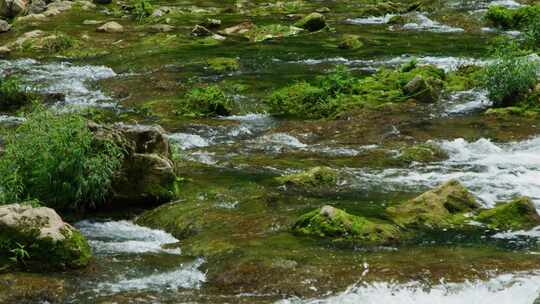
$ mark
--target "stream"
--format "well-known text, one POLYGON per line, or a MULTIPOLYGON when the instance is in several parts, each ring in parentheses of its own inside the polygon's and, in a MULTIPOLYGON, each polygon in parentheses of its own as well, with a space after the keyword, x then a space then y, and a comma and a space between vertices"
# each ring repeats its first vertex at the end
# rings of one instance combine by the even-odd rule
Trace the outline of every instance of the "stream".
MULTIPOLYGON (((161 124, 186 165, 182 169, 188 182, 185 201, 197 203, 205 216, 221 220, 187 249, 186 241, 164 231, 138 226, 132 211, 111 216, 100 214, 73 223, 89 241, 95 259, 89 271, 50 275, 65 281, 65 303, 268 303, 280 304, 371 303, 469 303, 532 304, 540 294, 540 228, 512 233, 503 231, 489 238, 459 243, 450 237, 439 243, 431 240, 403 247, 363 248, 339 248, 306 240, 298 241, 287 232, 290 218, 330 202, 348 210, 375 214, 392 201, 411 198, 453 178, 461 181, 486 208, 519 195, 529 196, 540 212, 540 133, 535 121, 485 122, 482 112, 492 105, 485 91, 476 89, 445 94, 439 102, 405 114, 388 113, 388 119, 350 120, 322 125, 309 120, 276 118, 260 110, 265 93, 296 80, 310 79, 342 63, 358 75, 368 75, 382 68, 395 68, 415 58, 419 64, 432 64, 448 72, 464 65, 485 65, 493 60, 484 56, 488 39, 510 34, 478 25, 487 7, 496 4, 515 9, 523 4, 510 0, 496 1, 451 1, 430 12, 410 12, 409 22, 399 27, 388 24, 392 16, 358 16, 358 6, 349 3, 350 7, 331 1, 317 1, 331 8, 333 25, 338 32, 354 33, 379 42, 359 51, 346 53, 324 46, 332 31, 259 44, 228 41, 221 46, 204 47, 184 44, 177 48, 154 44, 137 45, 145 36, 133 31, 98 44, 117 43, 124 47, 105 55, 77 61, 59 57, 36 59, 22 58, 0 59, 0 75, 19 74, 26 86, 42 94, 61 94, 64 99, 47 105, 58 111, 98 110, 108 121, 132 124, 161 124), (196 80, 222 84, 230 90, 239 109, 233 116, 204 119, 177 119, 170 108, 160 107, 196 80), (277 193, 282 190, 269 187, 266 181, 282 174, 296 172, 318 165, 328 166, 340 172, 339 190, 328 193, 277 193), (380 155, 392 160, 400 156, 400 148, 411 143, 431 143, 448 153, 448 160, 404 165, 370 165, 380 155), (241 70, 217 75, 203 66, 206 58, 218 56, 238 57, 241 70), (206 242, 217 248, 231 246, 227 254, 206 257, 194 250, 206 242), (448 13, 475 21, 474 26, 439 18, 448 13), (279 203, 263 201, 259 192, 275 194, 279 203)), ((16 112, 0 113, 0 126, 10 126, 24 120, 16 112)), ((96 16, 69 16, 55 24, 61 30, 78 32, 63 26, 96 16)), ((216 1, 185 1, 181 3, 205 9, 227 5, 216 1)), ((264 22, 283 21, 271 15, 253 17, 264 22)), ((192 26, 192 20, 179 19, 185 31, 192 26)), ((224 22, 242 21, 243 15, 231 15, 224 22)), ((174 8, 182 4, 159 1, 174 8)), ((101 10, 99 18, 110 17, 101 10)))

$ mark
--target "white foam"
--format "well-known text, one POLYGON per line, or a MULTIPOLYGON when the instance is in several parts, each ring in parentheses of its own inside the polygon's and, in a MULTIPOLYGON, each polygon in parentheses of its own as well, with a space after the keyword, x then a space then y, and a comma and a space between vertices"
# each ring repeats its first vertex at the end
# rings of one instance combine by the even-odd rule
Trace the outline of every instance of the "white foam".
POLYGON ((513 239, 521 237, 536 238, 540 238, 540 226, 539 226, 529 230, 522 230, 516 231, 510 232, 512 231, 502 232, 498 233, 492 236, 492 238, 505 239, 513 239))
POLYGON ((181 267, 173 271, 158 273, 146 276, 135 278, 126 278, 120 279, 116 282, 112 283, 108 282, 98 284, 98 289, 102 291, 116 293, 124 291, 143 290, 153 290, 158 291, 173 290, 177 290, 181 288, 188 288, 192 289, 199 288, 206 280, 205 274, 197 269, 203 264, 204 260, 198 258, 195 262, 179 266, 181 267))
POLYGON ((163 245, 179 242, 172 235, 163 231, 140 226, 128 221, 119 221, 95 222, 86 220, 78 223, 76 225, 88 240, 94 252, 101 254, 117 254, 122 253, 135 254, 152 252, 155 253, 161 252, 173 254, 180 254, 180 248, 170 249, 162 249, 163 245))
MULTIPOLYGON (((432 20, 424 14, 416 12, 408 15, 413 21, 405 24, 400 28, 407 30, 424 31, 428 31, 440 33, 449 33, 464 32, 464 29, 450 26, 442 24, 436 21, 432 20)), ((390 30, 395 29, 395 27, 391 25, 390 30)))
POLYGON ((92 82, 113 77, 117 74, 109 67, 86 65, 80 66, 65 62, 55 63, 42 63, 29 59, 11 61, 0 60, 0 75, 7 73, 15 73, 23 76, 24 81, 34 89, 42 93, 61 93, 65 95, 65 103, 72 106, 103 106, 108 107, 112 106, 110 97, 106 96, 101 90, 91 87, 92 82))
POLYGON ((434 65, 445 70, 447 72, 452 71, 463 65, 475 65, 482 66, 492 61, 489 60, 484 60, 475 58, 442 56, 426 56, 416 57, 407 55, 397 57, 382 59, 363 60, 355 59, 347 59, 342 57, 338 57, 319 59, 307 59, 294 62, 294 63, 298 63, 310 65, 329 64, 342 64, 354 66, 359 66, 369 70, 376 70, 381 67, 394 67, 408 62, 414 59, 421 65, 429 64, 434 65))
POLYGON ((380 24, 384 24, 388 23, 391 19, 392 17, 397 16, 394 14, 387 14, 383 16, 368 16, 370 17, 357 18, 347 19, 346 22, 352 24, 367 25, 380 24))
POLYGON ((523 5, 513 0, 496 0, 489 3, 489 6, 500 6, 508 8, 518 8, 522 6, 524 6, 523 5))
POLYGON ((385 282, 373 283, 362 286, 354 286, 349 288, 341 294, 320 299, 303 300, 299 299, 291 299, 279 301, 275 304, 377 304, 436 304, 462 304, 466 303, 483 304, 532 304, 540 293, 540 274, 507 274, 498 276, 487 281, 478 281, 459 283, 441 283, 430 288, 416 282, 405 284, 394 284, 385 282))
POLYGON ((483 90, 469 90, 467 91, 454 92, 450 95, 446 105, 447 109, 445 111, 446 114, 466 114, 475 111, 485 109, 491 106, 492 103, 487 96, 487 91, 483 90))
POLYGON ((281 147, 304 148, 308 146, 300 141, 300 140, 293 136, 285 133, 272 133, 274 134, 265 135, 258 139, 257 141, 262 144, 268 146, 268 144, 272 144, 276 146, 275 148, 277 149, 281 147))
POLYGON ((182 133, 174 133, 167 136, 172 142, 182 150, 186 150, 194 148, 206 147, 210 145, 211 141, 206 139, 199 135, 194 134, 182 133))
POLYGON ((458 179, 483 201, 486 206, 492 206, 496 202, 510 199, 519 195, 530 196, 536 204, 540 205, 540 136, 529 140, 504 144, 497 144, 487 139, 482 139, 472 142, 461 139, 439 142, 440 146, 449 153, 449 159, 445 161, 428 165, 419 165, 405 169, 397 168, 381 170, 369 170, 359 169, 351 171, 359 179, 355 184, 381 188, 390 190, 403 189, 416 189, 420 187, 431 188, 451 179, 458 179))

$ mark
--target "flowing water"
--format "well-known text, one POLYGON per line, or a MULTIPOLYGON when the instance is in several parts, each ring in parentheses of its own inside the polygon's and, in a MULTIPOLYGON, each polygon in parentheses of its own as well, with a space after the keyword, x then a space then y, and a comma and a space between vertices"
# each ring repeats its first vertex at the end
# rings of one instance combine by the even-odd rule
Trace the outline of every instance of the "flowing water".
MULTIPOLYGON (((450 179, 458 179, 472 191, 487 208, 518 195, 530 196, 540 210, 540 141, 535 123, 530 120, 490 124, 480 113, 492 104, 483 90, 472 90, 448 94, 438 103, 417 112, 358 122, 353 120, 321 125, 317 122, 275 118, 261 111, 261 100, 267 92, 298 79, 310 79, 338 64, 345 64, 362 76, 384 67, 394 68, 415 58, 421 64, 432 64, 451 72, 463 65, 484 65, 492 60, 484 56, 488 40, 497 33, 480 25, 485 8, 495 4, 515 8, 522 4, 506 0, 502 1, 451 1, 429 12, 408 13, 407 22, 400 27, 388 24, 393 15, 360 17, 358 5, 320 1, 332 10, 331 19, 337 32, 358 34, 376 42, 358 51, 344 52, 327 46, 327 41, 336 38, 332 32, 254 44, 233 40, 218 46, 204 47, 182 42, 171 46, 155 43, 137 44, 149 37, 133 32, 103 43, 116 43, 121 46, 107 55, 80 60, 61 58, 0 60, 0 75, 16 74, 21 76, 25 85, 41 93, 61 94, 64 99, 49 106, 64 110, 90 108, 104 111, 114 121, 164 125, 169 139, 181 152, 186 180, 193 182, 185 187, 186 202, 195 201, 203 212, 199 215, 216 220, 216 224, 196 238, 195 242, 234 248, 222 255, 206 257, 169 233, 135 225, 135 218, 127 213, 115 217, 99 216, 74 223, 88 239, 96 258, 91 269, 75 274, 65 273, 56 275, 66 281, 66 303, 380 303, 499 303, 532 304, 540 293, 540 228, 510 233, 502 231, 492 237, 460 243, 451 238, 441 243, 432 241, 395 248, 338 248, 295 238, 287 232, 291 219, 322 204, 333 203, 348 210, 375 214, 392 201, 409 198, 450 179), (164 105, 194 80, 219 83, 231 89, 239 109, 237 115, 212 119, 179 119, 164 105), (329 193, 288 193, 282 196, 266 181, 280 174, 302 170, 315 165, 327 165, 340 171, 344 176, 339 182, 339 190, 329 193), (449 154, 448 160, 425 164, 413 163, 406 166, 372 165, 374 157, 397 158, 403 145, 426 142, 436 144, 449 154), (211 73, 201 62, 216 56, 238 57, 241 64, 240 71, 221 74, 211 73), (473 26, 440 17, 449 12, 454 16, 466 16, 473 26), (259 191, 276 195, 280 203, 263 201, 259 191)), ((227 5, 216 1, 182 1, 184 6, 207 11, 227 5)), ((77 32, 68 25, 96 17, 87 14, 72 16, 55 25, 60 30, 77 32)), ((11 125, 22 121, 15 113, 3 113, 0 122, 11 125)), ((256 21, 275 23, 284 20, 263 15, 255 17, 256 21)), ((244 16, 234 14, 224 19, 231 24, 243 20, 244 16)), ((180 18, 182 30, 190 28, 194 20, 180 18)), ((162 33, 159 39, 174 39, 162 33)), ((163 2, 174 7, 180 4, 163 2)))

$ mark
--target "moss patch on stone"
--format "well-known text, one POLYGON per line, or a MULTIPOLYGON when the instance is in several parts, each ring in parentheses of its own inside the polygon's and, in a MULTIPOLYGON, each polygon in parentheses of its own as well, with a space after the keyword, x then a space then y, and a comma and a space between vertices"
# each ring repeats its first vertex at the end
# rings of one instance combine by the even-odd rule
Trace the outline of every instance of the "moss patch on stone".
POLYGON ((407 163, 418 162, 423 163, 427 163, 431 162, 440 161, 448 158, 448 154, 440 147, 433 143, 425 143, 423 144, 419 144, 408 147, 401 150, 401 154, 399 155, 398 159, 407 163))
POLYGON ((292 228, 293 232, 303 235, 332 238, 334 240, 339 240, 360 241, 364 243, 388 243, 397 241, 399 238, 399 229, 389 224, 382 224, 373 222, 363 217, 352 215, 342 210, 329 206, 323 206, 322 208, 315 210, 304 215, 299 218, 292 228))
POLYGON ((240 68, 240 64, 238 60, 239 59, 234 58, 222 57, 216 57, 207 60, 207 63, 211 70, 218 72, 231 71, 235 71, 239 69, 240 68))
POLYGON ((337 171, 331 168, 327 167, 315 167, 306 171, 298 173, 277 177, 276 179, 280 184, 293 186, 300 187, 315 187, 332 186, 336 185, 338 179, 338 175, 337 171))
POLYGON ((413 199, 387 209, 387 213, 397 225, 408 228, 433 230, 438 229, 451 228, 463 224, 465 220, 464 214, 479 209, 480 206, 473 195, 460 183, 456 180, 452 180, 432 190, 428 191, 413 199))
POLYGON ((506 203, 501 203, 493 208, 481 211, 475 218, 476 221, 486 224, 490 229, 503 230, 514 230, 529 229, 534 227, 540 225, 540 218, 532 201, 527 197, 520 197, 506 203))

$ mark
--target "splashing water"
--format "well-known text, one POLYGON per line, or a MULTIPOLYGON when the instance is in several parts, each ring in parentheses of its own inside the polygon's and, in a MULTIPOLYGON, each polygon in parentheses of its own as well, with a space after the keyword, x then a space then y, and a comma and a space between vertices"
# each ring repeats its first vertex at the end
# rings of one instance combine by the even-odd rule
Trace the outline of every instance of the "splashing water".
POLYGON ((162 249, 163 245, 179 242, 178 240, 168 233, 160 230, 156 230, 136 225, 129 221, 94 222, 86 220, 75 224, 80 230, 82 234, 87 237, 91 246, 95 253, 100 254, 137 253, 153 253, 164 252, 174 254, 180 254, 180 249, 162 249))
POLYGON ((351 172, 357 179, 354 184, 359 186, 368 185, 390 190, 404 189, 417 191, 419 186, 431 188, 451 179, 458 179, 483 201, 488 206, 492 206, 496 201, 507 200, 518 195, 523 195, 531 197, 537 205, 540 204, 540 136, 529 140, 504 144, 496 144, 488 139, 481 139, 472 143, 462 139, 440 142, 439 144, 449 155, 449 160, 424 166, 418 165, 405 169, 368 170, 358 169, 352 169, 351 172))
POLYGON ((523 274, 507 274, 499 276, 487 281, 479 281, 460 283, 444 283, 428 288, 416 283, 401 284, 383 283, 374 283, 364 286, 352 286, 341 294, 323 299, 314 299, 310 300, 294 299, 282 300, 275 304, 354 304, 360 303, 365 304, 398 304, 434 304, 461 304, 465 303, 484 304, 532 304, 540 292, 540 274, 531 275, 523 274))
POLYGON ((60 93, 65 95, 65 104, 71 106, 93 106, 112 107, 111 98, 107 96, 100 90, 92 87, 90 83, 100 80, 115 77, 116 73, 112 69, 102 66, 79 66, 64 62, 58 63, 41 63, 31 59, 23 59, 14 61, 0 60, 0 75, 16 73, 23 76, 24 83, 41 93, 60 93))

